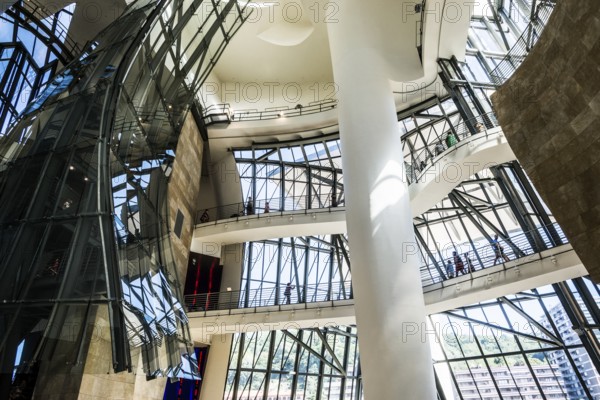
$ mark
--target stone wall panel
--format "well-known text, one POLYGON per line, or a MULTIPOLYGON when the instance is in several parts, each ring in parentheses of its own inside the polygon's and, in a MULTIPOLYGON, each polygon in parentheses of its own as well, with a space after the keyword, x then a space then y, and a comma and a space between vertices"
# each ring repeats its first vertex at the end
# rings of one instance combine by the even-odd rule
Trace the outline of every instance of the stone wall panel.
POLYGON ((597 256, 600 239, 600 2, 592 0, 565 0, 558 3, 538 43, 518 70, 492 97, 496 112, 511 147, 559 223, 594 280, 600 283, 600 260, 597 256))

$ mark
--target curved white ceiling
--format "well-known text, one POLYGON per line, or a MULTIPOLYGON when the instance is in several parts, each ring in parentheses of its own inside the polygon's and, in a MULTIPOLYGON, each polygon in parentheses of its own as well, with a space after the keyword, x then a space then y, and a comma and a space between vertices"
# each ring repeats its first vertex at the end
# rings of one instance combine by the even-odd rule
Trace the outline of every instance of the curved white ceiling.
POLYGON ((300 44, 306 40, 315 30, 314 24, 309 16, 309 11, 300 3, 290 0, 286 0, 282 2, 276 2, 264 3, 266 6, 256 9, 259 19, 257 37, 265 42, 280 46, 295 46, 300 44))

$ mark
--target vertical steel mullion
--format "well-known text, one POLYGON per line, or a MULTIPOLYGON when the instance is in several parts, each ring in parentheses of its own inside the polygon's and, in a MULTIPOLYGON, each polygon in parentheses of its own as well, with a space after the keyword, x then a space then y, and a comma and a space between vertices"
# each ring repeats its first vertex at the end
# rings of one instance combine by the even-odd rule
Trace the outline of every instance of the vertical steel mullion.
MULTIPOLYGON (((472 134, 476 132, 475 128, 468 123, 475 117, 471 108, 463 95, 460 91, 460 87, 457 83, 453 82, 453 75, 447 65, 453 66, 451 60, 447 59, 439 59, 438 63, 442 68, 442 72, 439 73, 443 84, 457 108, 464 121, 472 134)), ((456 133, 454 127, 451 128, 458 141, 460 141, 460 137, 456 133)), ((451 122, 449 121, 450 125, 453 126, 451 122)))
POLYGON ((257 181, 257 164, 255 154, 255 150, 253 147, 252 151, 253 155, 252 168, 252 183, 249 196, 251 197, 253 204, 253 211, 256 215, 257 211, 257 207, 258 207, 256 195, 257 181))
POLYGON ((304 280, 303 289, 304 293, 303 294, 303 302, 306 303, 308 302, 308 288, 309 270, 310 264, 309 260, 310 250, 310 237, 307 237, 306 241, 307 239, 305 254, 304 280))
POLYGON ((291 239, 290 237, 291 245, 292 259, 292 263, 294 270, 294 275, 297 297, 297 302, 300 303, 302 302, 301 293, 300 295, 301 289, 301 287, 299 277, 298 261, 297 260, 295 241, 293 237, 291 239))
MULTIPOLYGON (((295 373, 292 378, 291 396, 289 397, 293 400, 297 399, 297 391, 299 371, 299 367, 302 349, 298 342, 292 342, 296 347, 296 355, 294 363, 294 368, 293 370, 295 373)), ((298 330, 296 334, 299 341, 303 341, 303 330, 298 330)))
MULTIPOLYGON (((275 305, 280 305, 280 290, 282 283, 281 279, 282 271, 282 266, 283 238, 278 238, 277 253, 278 251, 277 258, 277 265, 275 291, 275 305)), ((286 279, 286 283, 288 282, 286 279)))
POLYGON ((580 278, 574 278, 572 281, 576 288, 587 310, 594 321, 595 325, 600 325, 600 309, 596 301, 589 291, 587 286, 583 278, 579 277, 580 278))
MULTIPOLYGON (((332 243, 334 245, 336 257, 336 261, 337 265, 336 265, 340 280, 339 285, 339 292, 344 300, 346 298, 346 294, 344 288, 344 284, 345 280, 342 269, 343 263, 343 256, 341 250, 340 252, 340 247, 343 247, 343 243, 341 239, 340 235, 335 235, 335 240, 333 237, 334 235, 332 235, 332 243)), ((338 294, 338 300, 341 298, 338 294)))
MULTIPOLYGON (((348 371, 349 358, 350 342, 351 337, 348 335, 344 337, 344 352, 343 357, 342 364, 344 371, 348 371)), ((341 377, 341 387, 339 400, 344 400, 346 397, 346 393, 347 379, 348 375, 347 374, 341 377)), ((337 339, 338 333, 334 336, 337 339)), ((335 342, 337 343, 337 340, 335 342)), ((350 328, 345 328, 348 329, 350 328)))
MULTIPOLYGON (((443 265, 445 265, 445 260, 442 256, 442 254, 437 242, 436 242, 433 234, 429 225, 429 223, 426 219, 425 222, 425 226, 427 230, 428 235, 433 239, 434 246, 437 253, 440 257, 442 261, 443 265)), ((445 276, 445 275, 446 274, 442 275, 445 276)))
POLYGON ((280 149, 278 149, 278 154, 280 159, 280 163, 279 165, 281 173, 280 197, 280 211, 285 211, 286 209, 285 205, 286 201, 286 192, 285 188, 287 180, 286 175, 286 171, 284 162, 282 160, 280 149))
POLYGON ((330 202, 330 206, 333 207, 337 207, 338 205, 337 192, 337 171, 335 168, 333 171, 333 184, 330 202))
POLYGON ((362 398, 363 389, 362 374, 362 370, 360 360, 357 356, 358 362, 357 370, 356 387, 356 391, 354 395, 354 400, 361 400, 362 398))
POLYGON ((526 207, 506 173, 501 167, 491 167, 490 169, 499 187, 507 201, 511 210, 519 223, 534 253, 536 253, 547 248, 546 244, 540 236, 534 222, 526 212, 526 207))
MULTIPOLYGON (((486 191, 488 190, 483 183, 479 183, 479 186, 482 191, 484 195, 486 200, 490 205, 492 212, 496 218, 501 228, 506 235, 507 231, 499 214, 496 208, 496 204, 494 204, 488 192, 486 191)), ((475 174, 475 178, 479 179, 479 174, 475 174)))
MULTIPOLYGON (((507 368, 515 388, 517 388, 517 390, 520 396, 522 396, 521 392, 519 388, 516 380, 515 377, 510 368, 507 368)), ((500 344, 496 335, 492 334, 496 347, 501 350, 502 348, 500 344)), ((481 306, 481 310, 483 313, 484 317, 487 324, 491 324, 487 315, 484 308, 482 307, 481 306)), ((502 358, 505 364, 507 365, 509 364, 506 359, 506 355, 502 354, 502 358)), ((496 300, 496 304, 498 303, 496 300)))
MULTIPOLYGON (((273 358, 275 346, 275 342, 276 336, 277 331, 272 331, 268 332, 269 338, 269 346, 268 355, 267 368, 265 374, 265 383, 263 393, 263 400, 268 400, 268 396, 271 377, 272 372, 273 368, 273 358)), ((281 373, 279 376, 279 380, 281 380, 281 373)))
POLYGON ((561 239, 546 210, 535 190, 533 186, 528 179, 518 161, 515 161, 511 163, 512 170, 517 178, 520 186, 523 190, 534 208, 537 214, 544 224, 544 228, 548 234, 548 235, 553 241, 557 245, 563 244, 563 240, 561 239))
POLYGON ((254 242, 247 242, 248 254, 246 271, 247 275, 246 280, 245 296, 244 303, 244 307, 249 307, 250 296, 251 276, 252 265, 253 253, 253 248, 254 242))
MULTIPOLYGON (((321 351, 320 351, 322 360, 321 358, 319 361, 319 371, 317 379, 317 387, 316 400, 321 400, 322 398, 324 371, 325 364, 323 360, 324 358, 325 360, 325 345, 324 340, 325 339, 321 338, 321 351)), ((330 366, 330 368, 333 373, 333 370, 330 366)), ((329 377, 330 381, 331 383, 331 377, 329 377)), ((317 331, 320 328, 316 328, 317 331)))
MULTIPOLYGON (((498 386, 496 379, 493 374, 488 361, 485 356, 485 352, 481 345, 480 341, 471 323, 468 323, 469 329, 475 340, 476 345, 480 353, 487 370, 495 388, 499 397, 503 398, 500 388, 498 386)), ((466 317, 467 315, 466 311, 463 308, 463 313, 466 317)), ((437 373, 436 376, 437 378, 437 373)))
MULTIPOLYGON (((457 218, 459 221, 471 245, 473 252, 476 256, 480 263, 480 265, 484 265, 481 263, 481 259, 477 251, 476 252, 476 247, 466 226, 463 220, 462 219, 462 215, 460 215, 457 210, 456 214, 457 218)), ((469 268, 469 273, 473 273, 472 272, 467 264, 467 260, 464 260, 465 264, 465 268, 469 268)))
MULTIPOLYGON (((329 272, 326 301, 328 301, 332 300, 332 282, 334 275, 334 266, 335 262, 334 261, 335 251, 333 246, 331 246, 329 252, 329 272)), ((331 235, 332 240, 334 235, 331 235)))

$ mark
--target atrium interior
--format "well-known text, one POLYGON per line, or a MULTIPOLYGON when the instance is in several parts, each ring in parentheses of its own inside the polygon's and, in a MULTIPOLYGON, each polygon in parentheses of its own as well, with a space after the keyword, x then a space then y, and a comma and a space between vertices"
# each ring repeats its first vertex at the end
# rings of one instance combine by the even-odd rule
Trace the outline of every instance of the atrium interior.
POLYGON ((600 3, 590 0, 368 1, 279 0, 267 2, 240 0, 21 0, 0 8, 0 389, 0 399, 379 400, 600 399, 600 181, 600 3))

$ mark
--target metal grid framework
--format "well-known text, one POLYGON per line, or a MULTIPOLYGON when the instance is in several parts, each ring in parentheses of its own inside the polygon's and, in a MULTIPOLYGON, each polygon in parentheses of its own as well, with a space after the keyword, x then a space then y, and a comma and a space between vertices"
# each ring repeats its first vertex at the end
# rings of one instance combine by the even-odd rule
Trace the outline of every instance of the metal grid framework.
POLYGON ((16 124, 0 143, 0 344, 1 390, 7 390, 20 343, 22 350, 18 368, 19 375, 35 370, 40 361, 57 372, 84 364, 91 331, 97 318, 109 320, 112 349, 112 367, 115 372, 135 369, 132 350, 143 354, 143 368, 147 376, 194 377, 197 373, 186 317, 177 299, 181 297, 179 280, 171 248, 167 188, 180 130, 197 90, 215 65, 228 42, 245 20, 245 8, 235 1, 214 3, 197 0, 139 0, 130 4, 122 16, 107 28, 82 53, 49 83, 39 97, 24 110, 16 124), (67 360, 52 358, 56 351, 67 360))
MULTIPOLYGON (((585 279, 537 289, 430 317, 429 338, 433 345, 436 374, 440 398, 480 399, 529 399, 542 398, 569 399, 594 398, 594 392, 599 378, 592 360, 598 360, 597 349, 599 333, 596 326, 598 288, 585 279), (585 334, 585 341, 578 338, 585 334)), ((558 227, 545 227, 544 222, 551 215, 535 212, 532 205, 540 199, 530 200, 519 180, 518 164, 513 163, 488 170, 489 179, 476 178, 473 182, 463 182, 462 187, 443 201, 469 205, 462 207, 438 207, 427 214, 439 214, 435 220, 415 220, 415 229, 449 236, 438 239, 442 242, 455 241, 458 229, 469 239, 490 230, 506 236, 507 254, 512 258, 518 251, 529 252, 560 244, 552 240, 565 240, 558 227), (510 193, 512 201, 489 201, 487 205, 464 187, 476 185, 476 190, 490 197, 510 193), (518 236, 508 228, 518 228, 520 223, 537 225, 536 231, 518 236), (518 219, 511 211, 519 203, 523 210, 518 219), (484 190, 478 186, 484 182, 484 190)), ((278 365, 281 355, 269 356, 271 349, 284 349, 285 333, 271 333, 237 335, 233 346, 226 398, 273 399, 283 398, 298 399, 354 399, 361 395, 357 391, 340 393, 338 381, 331 382, 329 374, 315 374, 312 386, 300 386, 301 392, 292 392, 296 383, 291 365, 278 365)), ((312 249, 299 249, 295 243, 306 243, 311 238, 291 238, 247 244, 243 287, 259 290, 267 304, 285 304, 288 300, 285 294, 286 282, 293 282, 292 302, 312 301, 303 297, 302 282, 294 280, 304 274, 302 261, 312 249)), ((333 256, 314 262, 312 268, 318 271, 318 261, 324 267, 316 284, 325 290, 338 269, 329 269, 333 256)), ((434 254, 438 250, 421 244, 421 254, 434 254)), ((344 261, 349 267, 348 248, 344 246, 344 261)), ((324 355, 317 342, 312 352, 324 355)), ((327 360, 321 360, 318 369, 327 368, 327 360)), ((248 304, 243 306, 257 306, 254 296, 248 304)), ((341 251, 331 244, 331 253, 341 251)), ((481 267, 491 265, 489 260, 482 262, 481 267)), ((296 336, 311 331, 297 331, 296 336)), ((476 262, 485 258, 479 253, 476 262)), ((337 294, 330 291, 328 300, 337 294)), ((485 239, 485 249, 491 248, 485 239)))
POLYGON ((475 86, 486 86, 488 91, 507 80, 524 60, 539 38, 554 8, 556 2, 552 0, 502 0, 496 9, 489 8, 490 12, 485 15, 474 16, 472 20, 468 35, 465 74, 470 75, 470 79, 475 86))
MULTIPOLYGON (((430 315, 427 328, 413 331, 427 337, 431 345, 439 399, 526 399, 598 399, 600 395, 599 318, 598 302, 600 289, 586 278, 579 278, 574 280, 534 289, 440 314, 430 315)), ((322 328, 237 334, 233 342, 224 399, 334 399, 345 400, 362 398, 361 378, 355 327, 331 326, 322 328)), ((387 372, 392 380, 394 372, 387 372)))
POLYGON ((240 298, 240 307, 251 307, 292 303, 299 303, 350 299, 354 296, 352 292, 348 244, 345 235, 329 235, 323 236, 288 238, 258 242, 245 243, 244 273, 240 298), (285 289, 290 283, 290 290, 285 289))
POLYGON ((59 66, 72 60, 71 55, 64 55, 62 46, 69 41, 66 33, 72 17, 75 5, 68 6, 51 15, 33 1, 19 1, 5 13, 0 16, 0 70, 2 77, 0 81, 0 141, 25 107, 30 102, 42 91, 55 74, 59 66), (30 12, 33 8, 39 11, 35 13, 30 12))
POLYGON ((355 327, 333 327, 250 333, 236 336, 233 342, 224 399, 229 400, 247 400, 264 399, 268 400, 317 399, 362 399, 362 384, 358 354, 358 344, 355 327))
POLYGON ((598 350, 600 332, 597 322, 600 315, 597 304, 600 297, 600 289, 585 277, 515 294, 491 301, 435 315, 429 317, 431 340, 436 373, 443 398, 468 399, 600 399, 600 361, 598 350))
POLYGON ((438 204, 414 220, 415 230, 423 262, 427 267, 422 269, 422 280, 436 282, 439 275, 446 278, 458 275, 454 253, 458 254, 466 265, 466 258, 471 260, 472 266, 463 270, 478 270, 511 259, 518 258, 567 243, 566 239, 560 228, 541 200, 517 161, 492 167, 463 181, 438 204), (504 248, 500 259, 492 244, 496 235, 504 248), (448 260, 452 264, 452 268, 448 269, 448 260))
POLYGON ((233 151, 241 181, 242 191, 244 198, 252 200, 254 212, 259 213, 264 212, 266 203, 269 202, 268 211, 287 211, 303 209, 336 207, 344 204, 343 177, 342 173, 340 144, 337 136, 332 138, 295 144, 294 143, 256 146, 251 149, 243 149, 233 151))

